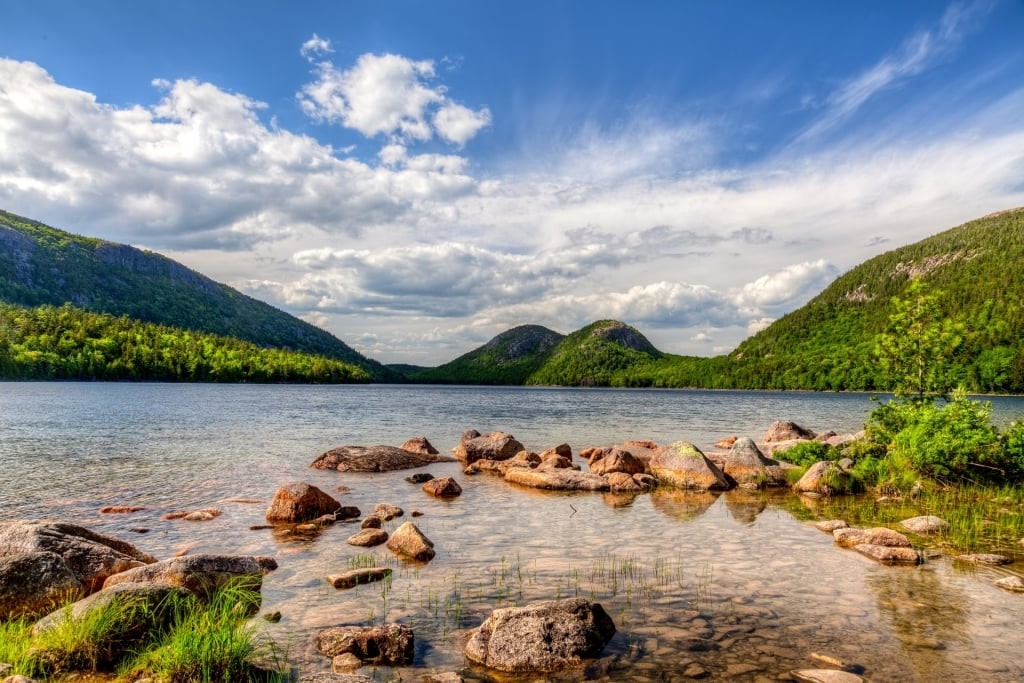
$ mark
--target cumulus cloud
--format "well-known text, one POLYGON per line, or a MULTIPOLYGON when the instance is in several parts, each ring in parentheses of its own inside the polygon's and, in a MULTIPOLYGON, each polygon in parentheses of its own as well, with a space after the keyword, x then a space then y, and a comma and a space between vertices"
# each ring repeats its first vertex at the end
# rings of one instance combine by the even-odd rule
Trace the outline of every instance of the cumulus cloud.
POLYGON ((430 140, 436 133, 445 140, 462 146, 491 122, 490 110, 485 107, 475 111, 450 99, 444 86, 431 83, 436 77, 434 62, 430 60, 413 60, 397 54, 363 54, 349 69, 339 69, 333 62, 326 60, 315 63, 316 80, 303 86, 297 96, 302 110, 316 121, 340 124, 371 138, 381 134, 400 141, 419 142, 430 140))
POLYGON ((260 121, 265 104, 196 80, 153 81, 163 97, 152 107, 119 108, 98 102, 93 95, 61 85, 36 64, 3 59, 0 67, 0 201, 36 216, 63 217, 63 226, 72 227, 79 221, 102 226, 112 235, 132 229, 134 239, 159 248, 193 248, 242 249, 312 229, 353 235, 370 226, 392 223, 411 213, 430 217, 439 205, 476 189, 477 181, 466 173, 465 159, 451 155, 411 155, 393 159, 394 166, 375 166, 349 157, 340 158, 330 146, 260 121))
POLYGON ((736 297, 736 302, 740 309, 755 315, 768 311, 783 312, 803 303, 830 283, 839 273, 836 267, 823 259, 791 265, 778 272, 762 276, 742 287, 736 297))
POLYGON ((300 54, 308 60, 312 61, 316 58, 333 52, 330 41, 319 37, 315 32, 310 39, 303 43, 300 49, 300 54))

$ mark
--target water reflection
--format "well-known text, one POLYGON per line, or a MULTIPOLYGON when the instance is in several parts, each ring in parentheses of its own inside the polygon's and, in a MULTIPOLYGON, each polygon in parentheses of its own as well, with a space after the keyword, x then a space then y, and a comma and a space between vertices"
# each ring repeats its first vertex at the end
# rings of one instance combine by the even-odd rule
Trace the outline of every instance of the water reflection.
POLYGON ((720 492, 696 491, 658 487, 650 493, 651 502, 654 508, 668 517, 681 521, 692 521, 702 516, 715 502, 721 494, 720 492))
POLYGON ((725 505, 731 517, 740 524, 751 525, 756 521, 758 515, 766 509, 768 504, 766 496, 762 493, 741 489, 734 489, 724 493, 725 505))

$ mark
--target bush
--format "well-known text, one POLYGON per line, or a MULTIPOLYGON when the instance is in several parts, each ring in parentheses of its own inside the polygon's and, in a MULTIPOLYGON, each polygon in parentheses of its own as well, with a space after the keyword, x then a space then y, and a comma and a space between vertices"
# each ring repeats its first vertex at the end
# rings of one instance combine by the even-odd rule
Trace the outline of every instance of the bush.
POLYGON ((820 441, 802 441, 782 452, 775 454, 785 461, 801 467, 807 467, 821 461, 837 459, 837 452, 835 448, 820 441))
POLYGON ((905 462, 921 476, 945 482, 982 480, 1005 476, 1007 472, 997 431, 991 423, 991 403, 968 400, 963 392, 957 392, 947 405, 939 407, 931 403, 914 406, 914 419, 895 435, 890 451, 891 456, 898 462, 905 462))
POLYGON ((1003 462, 1010 471, 1009 476, 1016 480, 1024 479, 1024 421, 1014 421, 1000 437, 1000 448, 1003 462))

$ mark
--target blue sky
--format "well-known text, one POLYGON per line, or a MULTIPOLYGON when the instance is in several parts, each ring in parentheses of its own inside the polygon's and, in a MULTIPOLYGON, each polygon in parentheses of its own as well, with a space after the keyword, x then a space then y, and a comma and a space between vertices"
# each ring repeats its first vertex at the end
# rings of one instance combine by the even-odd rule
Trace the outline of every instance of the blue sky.
POLYGON ((66 229, 153 249, 325 327, 367 354, 386 362, 442 363, 516 324, 537 323, 565 332, 607 316, 636 325, 666 352, 719 354, 818 292, 838 274, 872 256, 987 213, 1024 203, 1024 2, 517 2, 92 3, 0 1, 0 206, 66 229))

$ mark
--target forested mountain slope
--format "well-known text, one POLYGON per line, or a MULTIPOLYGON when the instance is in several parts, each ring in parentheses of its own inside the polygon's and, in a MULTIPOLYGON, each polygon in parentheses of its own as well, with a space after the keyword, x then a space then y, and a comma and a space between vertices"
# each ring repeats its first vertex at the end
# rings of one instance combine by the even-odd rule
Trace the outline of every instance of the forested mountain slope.
POLYGON ((391 377, 391 373, 374 361, 369 360, 329 333, 280 310, 208 278, 164 256, 125 245, 68 233, 10 213, 0 210, 0 301, 23 306, 60 305, 69 302, 81 309, 192 330, 249 341, 259 346, 299 351, 340 360, 360 366, 376 377, 391 377))
POLYGON ((534 325, 523 325, 508 330, 496 336, 482 346, 436 368, 418 368, 407 372, 406 379, 416 382, 426 382, 472 384, 521 384, 546 361, 551 351, 565 336, 542 326, 534 325))

